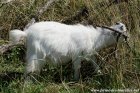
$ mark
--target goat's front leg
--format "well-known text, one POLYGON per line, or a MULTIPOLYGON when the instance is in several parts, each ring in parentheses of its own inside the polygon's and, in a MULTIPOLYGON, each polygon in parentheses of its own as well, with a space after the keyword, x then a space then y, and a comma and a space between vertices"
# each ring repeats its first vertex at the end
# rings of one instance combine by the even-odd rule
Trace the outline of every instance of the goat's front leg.
POLYGON ((78 81, 80 77, 80 71, 81 65, 81 61, 80 57, 74 60, 76 61, 73 62, 74 70, 74 80, 78 81))

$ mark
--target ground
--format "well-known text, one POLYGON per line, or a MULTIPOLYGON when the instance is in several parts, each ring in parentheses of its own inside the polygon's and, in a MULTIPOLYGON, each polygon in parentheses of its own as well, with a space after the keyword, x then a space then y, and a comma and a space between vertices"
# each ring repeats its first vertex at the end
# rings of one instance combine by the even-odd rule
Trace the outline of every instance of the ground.
MULTIPOLYGON (((124 2, 124 0, 122 0, 118 3, 114 2, 114 3, 108 0, 59 0, 54 3, 42 14, 38 18, 39 21, 50 20, 61 22, 63 22, 67 24, 71 24, 80 23, 88 25, 89 24, 94 25, 92 24, 106 25, 108 26, 120 21, 127 25, 127 30, 130 34, 129 43, 131 47, 131 52, 124 42, 119 42, 117 50, 114 53, 114 46, 108 48, 101 51, 97 57, 98 63, 100 66, 102 74, 97 74, 93 73, 94 69, 91 67, 90 62, 84 61, 82 62, 81 75, 81 79, 77 82, 73 81, 73 72, 71 64, 66 64, 65 66, 61 66, 57 68, 49 65, 46 65, 41 74, 35 83, 31 83, 25 84, 23 75, 26 62, 25 57, 26 49, 22 46, 18 46, 8 51, 3 54, 0 54, 0 92, 3 93, 68 93, 93 93, 102 89, 102 93, 108 90, 113 93, 113 90, 118 92, 115 93, 120 93, 119 90, 124 89, 121 91, 131 91, 134 93, 138 93, 138 89, 140 89, 140 29, 140 0, 129 0, 128 2, 124 2), (71 18, 75 15, 85 7, 89 11, 85 14, 81 15, 75 18, 71 18)), ((23 30, 27 24, 36 13, 38 9, 46 4, 47 0, 12 0, 14 1, 4 4, 0 3, 0 46, 7 44, 8 38, 8 32, 12 29, 19 29, 23 30)))

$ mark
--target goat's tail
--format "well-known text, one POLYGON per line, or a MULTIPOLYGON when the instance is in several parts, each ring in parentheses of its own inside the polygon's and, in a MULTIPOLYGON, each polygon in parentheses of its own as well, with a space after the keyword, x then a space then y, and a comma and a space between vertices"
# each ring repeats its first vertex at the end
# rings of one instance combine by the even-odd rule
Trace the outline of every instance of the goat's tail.
POLYGON ((25 43, 26 37, 27 36, 26 32, 20 30, 14 29, 16 30, 11 30, 9 33, 9 41, 10 41, 14 44, 16 44, 22 41, 24 43, 25 43))

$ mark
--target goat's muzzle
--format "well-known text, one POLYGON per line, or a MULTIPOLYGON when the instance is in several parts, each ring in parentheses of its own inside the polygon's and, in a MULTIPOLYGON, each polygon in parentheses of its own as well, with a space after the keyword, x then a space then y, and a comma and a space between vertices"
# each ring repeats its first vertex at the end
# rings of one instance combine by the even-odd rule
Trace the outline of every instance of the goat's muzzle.
POLYGON ((128 31, 126 31, 122 33, 118 31, 114 31, 118 33, 119 33, 117 37, 117 44, 118 42, 120 37, 122 36, 124 39, 124 41, 128 48, 131 50, 131 48, 128 42, 128 40, 130 36, 127 32, 128 31))

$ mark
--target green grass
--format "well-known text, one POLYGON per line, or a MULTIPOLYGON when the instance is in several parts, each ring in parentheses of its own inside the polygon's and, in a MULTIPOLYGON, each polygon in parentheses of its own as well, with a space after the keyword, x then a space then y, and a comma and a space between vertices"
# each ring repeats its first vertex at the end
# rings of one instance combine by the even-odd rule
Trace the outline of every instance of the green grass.
MULTIPOLYGON (((82 8, 82 7, 86 6, 90 12, 88 18, 84 18, 80 21, 91 20, 96 24, 105 25, 110 25, 116 22, 120 21, 124 22, 127 26, 128 31, 130 35, 129 43, 133 51, 129 51, 129 48, 123 43, 119 43, 117 52, 117 58, 113 52, 113 47, 103 50, 99 53, 100 57, 98 55, 98 63, 102 62, 101 69, 102 73, 101 75, 93 74, 93 69, 90 64, 91 63, 85 62, 82 63, 81 80, 78 82, 73 82, 73 72, 70 64, 65 66, 59 67, 58 68, 47 65, 46 66, 41 74, 40 78, 34 83, 25 84, 23 76, 25 64, 25 52, 26 50, 22 47, 16 47, 10 51, 0 56, 0 93, 92 93, 93 89, 140 89, 140 30, 140 0, 129 0, 129 3, 122 2, 118 4, 113 4, 108 8, 109 0, 59 0, 59 1, 50 6, 48 10, 43 13, 39 18, 40 21, 45 20, 52 20, 60 22, 76 14, 76 12, 82 8)), ((31 20, 31 16, 35 14, 37 9, 45 4, 47 0, 36 0, 32 3, 33 0, 15 0, 15 2, 9 3, 2 5, 0 2, 0 45, 7 43, 8 37, 8 32, 12 29, 24 29, 25 25, 31 20)), ((115 92, 118 93, 120 92, 115 92)))

